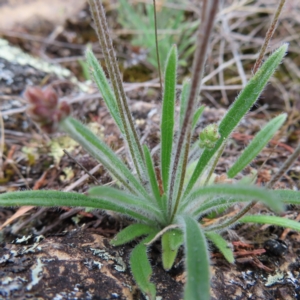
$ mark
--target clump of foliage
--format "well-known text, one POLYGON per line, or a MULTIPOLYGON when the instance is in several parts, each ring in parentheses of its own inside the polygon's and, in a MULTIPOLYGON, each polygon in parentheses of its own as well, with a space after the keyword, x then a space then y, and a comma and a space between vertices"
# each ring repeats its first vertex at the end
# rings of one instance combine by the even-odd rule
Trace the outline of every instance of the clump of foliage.
MULTIPOLYGON (((179 62, 180 65, 186 65, 186 61, 193 53, 195 49, 195 32, 199 22, 184 22, 185 16, 181 1, 159 1, 163 3, 157 6, 157 20, 159 35, 158 34, 159 46, 159 53, 162 60, 164 63, 166 61, 167 53, 173 44, 178 44, 179 62), (181 5, 181 7, 176 7, 181 5)), ((151 4, 143 3, 130 3, 126 0, 120 0, 118 3, 118 20, 124 29, 134 30, 138 34, 134 34, 131 42, 133 45, 141 47, 148 50, 147 55, 147 61, 156 68, 159 66, 155 52, 155 34, 153 30, 155 26, 155 22, 153 6, 151 4)))
MULTIPOLYGON (((106 22, 104 10, 99 0, 89 0, 91 9, 111 82, 111 86, 91 49, 86 52, 87 64, 109 110, 128 146, 129 158, 133 166, 132 170, 101 140, 94 135, 88 128, 70 116, 66 104, 60 105, 53 100, 53 107, 48 108, 52 102, 45 98, 53 98, 53 92, 34 87, 28 88, 25 94, 30 104, 30 113, 36 122, 46 127, 48 132, 57 126, 79 143, 94 157, 102 163, 113 177, 119 182, 118 187, 97 186, 90 189, 87 196, 81 194, 56 191, 29 191, 8 193, 0 195, 0 206, 24 205, 47 206, 81 206, 115 211, 135 221, 116 235, 111 243, 116 246, 141 238, 132 251, 130 261, 132 273, 140 289, 151 299, 155 299, 156 287, 151 281, 152 268, 147 255, 148 249, 155 240, 161 239, 163 268, 170 271, 174 263, 179 247, 183 245, 185 254, 186 280, 184 300, 210 299, 210 280, 208 240, 215 244, 229 262, 234 263, 233 253, 221 235, 222 231, 238 222, 267 223, 300 230, 299 223, 272 215, 245 215, 258 200, 262 202, 275 212, 283 211, 285 203, 300 204, 299 192, 287 190, 271 190, 272 185, 285 173, 300 152, 300 145, 268 183, 268 189, 245 183, 245 179, 231 183, 216 183, 212 180, 215 167, 232 132, 256 101, 287 52, 288 45, 284 44, 271 54, 259 68, 239 95, 218 124, 210 124, 200 133, 199 141, 192 145, 190 140, 203 109, 197 102, 209 39, 218 6, 218 0, 204 1, 203 18, 198 33, 198 39, 191 80, 183 84, 180 100, 180 112, 177 120, 175 116, 177 53, 176 45, 171 47, 165 65, 161 126, 160 161, 157 167, 147 145, 142 145, 135 127, 127 102, 106 22), (202 217, 219 209, 223 210, 237 203, 248 203, 240 212, 218 224, 203 226, 202 217), (54 112, 57 118, 50 118, 46 115, 33 116, 46 108, 54 112), (61 115, 57 112, 62 107, 61 115), (56 123, 51 127, 49 123, 56 123)), ((233 179, 254 159, 280 128, 286 119, 286 114, 281 114, 267 123, 250 143, 227 173, 227 177, 233 179)))

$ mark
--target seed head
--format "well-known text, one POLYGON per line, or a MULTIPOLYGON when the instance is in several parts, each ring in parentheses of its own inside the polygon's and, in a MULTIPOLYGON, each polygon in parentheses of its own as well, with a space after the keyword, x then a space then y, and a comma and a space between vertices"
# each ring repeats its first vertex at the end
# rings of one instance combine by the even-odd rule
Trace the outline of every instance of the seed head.
POLYGON ((199 135, 199 139, 200 147, 202 148, 206 148, 211 149, 215 146, 216 142, 220 139, 220 135, 218 130, 218 126, 215 122, 214 124, 211 124, 205 127, 201 133, 199 135))

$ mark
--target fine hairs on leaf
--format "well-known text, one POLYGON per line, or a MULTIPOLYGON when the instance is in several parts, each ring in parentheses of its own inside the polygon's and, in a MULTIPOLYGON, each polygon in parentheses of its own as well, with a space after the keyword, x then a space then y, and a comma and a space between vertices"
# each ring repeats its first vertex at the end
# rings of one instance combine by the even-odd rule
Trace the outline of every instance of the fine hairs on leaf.
MULTIPOLYGON (((181 93, 178 98, 176 93, 178 58, 177 46, 169 44, 167 48, 157 46, 159 56, 166 58, 162 72, 162 107, 160 127, 161 142, 158 155, 152 156, 149 147, 140 140, 133 117, 130 111, 101 0, 89 0, 90 7, 95 27, 104 56, 109 79, 107 79, 101 65, 90 48, 86 52, 86 62, 91 75, 100 91, 108 110, 119 129, 127 150, 125 159, 121 158, 102 140, 83 124, 71 116, 71 109, 68 103, 59 100, 57 95, 51 88, 28 87, 24 94, 28 104, 27 114, 47 133, 54 133, 58 130, 67 134, 79 143, 92 157, 101 162, 116 183, 110 187, 104 186, 91 187, 88 191, 88 195, 58 191, 25 191, 0 194, 0 206, 23 206, 21 205, 83 207, 113 211, 130 221, 130 225, 120 231, 111 241, 112 246, 118 246, 128 243, 133 246, 130 257, 130 265, 132 276, 143 294, 151 300, 156 299, 156 287, 151 278, 153 272, 149 258, 152 258, 151 245, 160 241, 163 268, 168 272, 173 266, 181 247, 184 254, 186 274, 183 296, 185 300, 209 300, 211 279, 208 240, 216 246, 230 264, 235 262, 230 244, 223 238, 224 231, 238 222, 242 223, 271 224, 300 231, 299 222, 276 216, 288 204, 300 205, 300 192, 291 190, 270 190, 273 186, 292 165, 300 154, 300 143, 292 155, 287 159, 264 187, 257 186, 252 178, 243 175, 244 170, 274 137, 287 118, 287 114, 280 114, 269 121, 256 135, 228 170, 224 180, 220 182, 216 173, 217 165, 232 133, 262 93, 267 83, 287 53, 288 45, 284 44, 262 61, 265 51, 276 26, 284 1, 279 4, 256 64, 254 74, 218 123, 209 124, 201 130, 198 139, 194 137, 197 125, 205 108, 198 100, 212 31, 217 16, 219 0, 202 1, 201 21, 194 42, 195 51, 191 79, 183 82, 181 93), (245 206, 229 218, 226 213, 219 222, 207 222, 207 217, 216 216, 238 203, 245 206), (271 210, 262 215, 245 215, 259 201, 271 210), (177 115, 177 101, 180 107, 177 115)), ((153 27, 153 32, 147 38, 157 36, 157 17, 152 6, 147 4, 144 11, 139 4, 136 10, 153 17, 149 22, 153 27)), ((131 21, 137 26, 142 26, 144 31, 150 27, 144 24, 128 3, 122 0, 121 4, 127 12, 134 16, 131 21)), ((126 23, 124 16, 119 17, 126 23)), ((156 43, 161 41, 156 37, 156 43)))

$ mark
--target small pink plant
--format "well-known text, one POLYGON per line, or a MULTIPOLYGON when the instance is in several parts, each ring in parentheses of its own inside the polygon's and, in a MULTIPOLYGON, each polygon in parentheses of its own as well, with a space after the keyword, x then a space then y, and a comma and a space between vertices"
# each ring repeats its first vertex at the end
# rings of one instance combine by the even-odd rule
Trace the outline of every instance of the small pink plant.
POLYGON ((27 113, 31 118, 35 122, 39 125, 44 132, 49 133, 53 133, 57 131, 59 123, 68 116, 70 115, 71 109, 68 103, 64 101, 59 102, 57 93, 55 91, 51 86, 48 86, 43 89, 42 88, 33 86, 34 87, 27 87, 24 93, 24 97, 28 102, 27 113))

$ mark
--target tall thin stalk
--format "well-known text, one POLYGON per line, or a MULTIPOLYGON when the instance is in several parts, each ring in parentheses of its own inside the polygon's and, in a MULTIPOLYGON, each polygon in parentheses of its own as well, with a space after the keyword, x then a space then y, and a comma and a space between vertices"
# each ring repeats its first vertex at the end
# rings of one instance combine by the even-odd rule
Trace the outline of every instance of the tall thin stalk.
POLYGON ((274 33, 278 23, 279 17, 281 13, 286 0, 280 0, 280 2, 273 17, 273 19, 269 28, 266 34, 263 45, 262 45, 258 58, 255 63, 253 70, 254 75, 255 74, 261 65, 262 61, 263 61, 263 57, 265 54, 267 48, 272 37, 274 33))
MULTIPOLYGON (((206 17, 201 22, 198 32, 197 39, 197 48, 193 63, 193 70, 192 72, 193 76, 191 80, 191 87, 186 112, 180 134, 176 150, 172 172, 170 186, 170 203, 172 202, 173 192, 177 171, 182 149, 185 149, 184 158, 188 157, 191 133, 193 113, 201 87, 201 81, 203 76, 204 68, 208 46, 215 18, 218 8, 219 0, 213 0, 209 2, 205 1, 204 4, 207 14, 201 14, 206 17), (186 148, 182 146, 186 144, 186 148)), ((172 219, 175 215, 178 208, 179 201, 181 196, 182 190, 179 190, 173 212, 172 219)), ((180 182, 183 182, 185 175, 187 159, 183 159, 185 164, 182 169, 180 182)))
POLYGON ((158 34, 157 21, 156 4, 156 0, 153 0, 154 12, 154 16, 155 34, 156 52, 157 57, 158 71, 159 77, 160 87, 161 93, 163 89, 162 82, 161 68, 160 61, 159 51, 158 42, 158 34))
POLYGON ((94 21, 95 27, 104 56, 110 79, 111 79, 112 84, 116 98, 119 112, 124 127, 125 137, 128 142, 129 150, 139 177, 142 180, 142 176, 141 174, 143 171, 138 161, 133 145, 137 145, 137 149, 140 157, 144 160, 142 148, 136 131, 134 125, 133 121, 128 105, 124 89, 122 83, 120 72, 118 66, 116 56, 114 51, 112 41, 109 32, 106 20, 104 9, 102 5, 101 0, 89 0, 90 6, 94 21), (129 131, 128 125, 131 129, 129 131), (129 133, 131 132, 133 136, 129 133))

